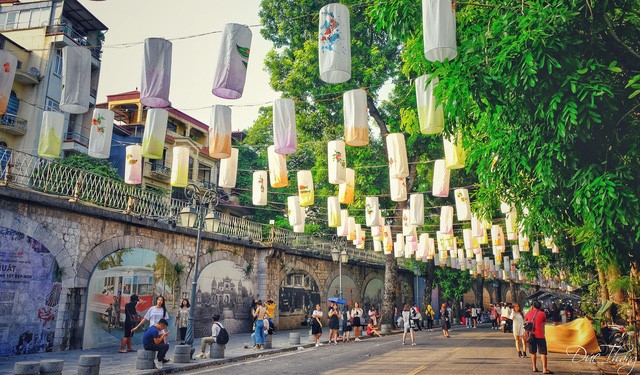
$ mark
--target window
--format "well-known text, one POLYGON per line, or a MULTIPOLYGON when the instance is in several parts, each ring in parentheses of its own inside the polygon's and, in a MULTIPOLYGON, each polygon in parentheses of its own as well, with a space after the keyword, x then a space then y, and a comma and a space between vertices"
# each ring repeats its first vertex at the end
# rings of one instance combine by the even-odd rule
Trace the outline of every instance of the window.
POLYGON ((62 76, 62 49, 57 49, 56 51, 56 55, 54 60, 53 73, 58 76, 62 76))
POLYGON ((47 97, 45 103, 45 110, 47 111, 51 111, 60 112, 59 107, 59 102, 47 97))
POLYGON ((194 159, 190 157, 189 160, 189 166, 188 179, 191 180, 193 179, 194 160, 194 159))
POLYGON ((32 28, 46 26, 49 24, 49 16, 51 12, 51 8, 40 8, 38 9, 33 9, 18 11, 13 11, 4 13, 0 13, 0 29, 6 30, 17 29, 32 28))
POLYGON ((206 164, 201 164, 199 165, 198 174, 198 181, 207 182, 211 182, 211 166, 205 165, 206 164))
POLYGON ((177 125, 170 121, 168 121, 167 126, 167 130, 172 132, 177 133, 177 125))

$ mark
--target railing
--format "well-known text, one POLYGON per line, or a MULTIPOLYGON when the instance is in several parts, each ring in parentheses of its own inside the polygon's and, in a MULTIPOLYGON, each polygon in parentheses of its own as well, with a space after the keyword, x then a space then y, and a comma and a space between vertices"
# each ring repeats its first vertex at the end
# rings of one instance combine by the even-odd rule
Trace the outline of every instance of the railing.
POLYGON ((2 116, 2 120, 1 123, 2 125, 12 127, 16 129, 20 130, 26 133, 27 129, 27 120, 20 118, 13 114, 9 114, 7 113, 2 116))
POLYGON ((75 132, 66 132, 65 135, 64 140, 67 141, 74 141, 81 144, 87 147, 89 143, 89 139, 85 136, 79 133, 75 132))
POLYGON ((170 178, 171 174, 171 170, 170 169, 159 162, 151 162, 151 172, 157 176, 166 179, 170 178))
POLYGON ((91 52, 92 56, 98 60, 101 60, 101 55, 102 51, 100 47, 90 44, 86 36, 82 35, 75 30, 71 27, 67 25, 52 25, 47 28, 47 34, 52 34, 63 33, 80 46, 84 46, 89 47, 91 52))

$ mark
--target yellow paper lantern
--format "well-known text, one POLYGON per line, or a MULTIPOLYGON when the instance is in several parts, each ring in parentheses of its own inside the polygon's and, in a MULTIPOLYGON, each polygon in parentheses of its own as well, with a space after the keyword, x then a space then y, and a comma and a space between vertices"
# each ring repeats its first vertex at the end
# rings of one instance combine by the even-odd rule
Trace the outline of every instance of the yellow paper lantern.
POLYGON ((262 170, 260 171, 256 171, 253 173, 252 190, 252 201, 254 205, 261 206, 265 206, 267 203, 267 171, 262 170))
POLYGON ((237 148, 232 148, 231 157, 224 159, 220 160, 220 167, 219 180, 218 185, 223 188, 235 188, 236 184, 238 159, 239 152, 237 148))
POLYGON ((352 168, 347 168, 346 173, 345 182, 339 185, 339 202, 342 204, 353 204, 355 195, 355 172, 352 168))
POLYGON ((466 153, 462 145, 462 135, 459 131, 456 136, 449 138, 446 134, 443 138, 444 151, 445 155, 446 169, 459 169, 465 167, 466 153))
POLYGON ((348 230, 347 240, 352 241, 356 239, 356 225, 355 218, 350 216, 347 218, 348 230))
POLYGON ((518 239, 517 226, 517 213, 515 209, 515 207, 513 210, 508 213, 507 214, 505 220, 507 235, 507 239, 511 241, 514 241, 518 239))
POLYGON ((528 252, 530 249, 530 242, 528 237, 524 232, 520 232, 518 237, 518 241, 520 249, 520 251, 524 252, 528 252))
POLYGON ((416 96, 418 116, 421 134, 437 134, 442 132, 444 128, 444 115, 442 105, 436 105, 436 99, 433 94, 434 89, 437 85, 439 81, 437 77, 434 77, 428 84, 426 83, 430 76, 431 75, 422 75, 416 79, 415 85, 416 87, 416 96))
POLYGON ((493 245, 494 252, 503 252, 505 249, 505 239, 503 231, 501 226, 499 225, 492 225, 491 231, 492 247, 493 245))
POLYGON ((171 186, 178 187, 182 188, 187 186, 188 182, 189 160, 190 155, 188 147, 182 146, 175 146, 172 151, 173 154, 171 170, 171 186))
POLYGON ((392 133, 387 135, 386 140, 390 176, 396 178, 406 178, 409 174, 409 169, 404 134, 400 133, 392 133))
POLYGON ((288 186, 288 175, 285 155, 279 154, 275 152, 275 148, 273 145, 268 147, 267 151, 268 155, 269 174, 271 187, 274 188, 280 188, 288 186))
POLYGON ((343 94, 345 143, 350 146, 366 146, 369 142, 369 132, 367 106, 367 95, 365 90, 359 89, 347 91, 343 94))
POLYGON ((391 227, 387 225, 383 226, 383 249, 385 254, 390 254, 393 249, 393 239, 392 234, 391 227))
POLYGON ((142 169, 143 159, 141 155, 142 149, 141 145, 131 145, 126 147, 125 168, 124 179, 126 184, 141 184, 142 180, 142 169))
POLYGON ((297 172, 298 191, 300 199, 300 205, 303 207, 312 206, 314 203, 314 186, 313 179, 311 171, 307 170, 302 170, 297 172))
POLYGON ((147 110, 147 115, 145 123, 142 146, 142 156, 149 159, 161 159, 163 156, 165 141, 168 118, 168 114, 167 110, 160 108, 152 108, 147 110))
POLYGON ((44 111, 42 115, 42 121, 38 146, 38 156, 46 158, 58 158, 60 155, 64 123, 64 115, 61 113, 50 111, 44 111))
POLYGON ((340 206, 338 198, 333 196, 327 198, 328 218, 328 226, 332 228, 338 228, 341 224, 341 217, 340 206))
POLYGON ((345 142, 341 140, 336 140, 328 142, 328 179, 330 184, 341 184, 345 182, 346 178, 346 165, 347 165, 345 149, 345 142))
POLYGON ((220 105, 213 105, 211 109, 210 124, 208 138, 209 156, 216 159, 224 159, 231 156, 232 116, 231 110, 228 106, 220 105))

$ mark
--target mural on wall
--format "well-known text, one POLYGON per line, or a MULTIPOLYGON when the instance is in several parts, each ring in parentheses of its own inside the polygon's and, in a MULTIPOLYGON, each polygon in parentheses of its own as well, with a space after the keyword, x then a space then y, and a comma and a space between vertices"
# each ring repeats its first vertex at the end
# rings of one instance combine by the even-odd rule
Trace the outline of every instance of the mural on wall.
MULTIPOLYGON (((362 301, 357 290, 355 282, 350 277, 343 274, 342 279, 342 298, 346 300, 348 305, 352 307, 355 302, 359 302, 362 306, 362 301)), ((332 281, 328 289, 328 293, 326 299, 333 297, 337 297, 341 294, 339 293, 340 285, 340 277, 335 277, 332 281)))
POLYGON ((404 304, 408 304, 412 306, 414 303, 413 294, 413 290, 411 286, 407 281, 403 279, 400 283, 400 292, 398 296, 397 302, 397 306, 401 309, 404 304))
POLYGON ((0 356, 51 351, 53 346, 56 319, 61 289, 61 279, 62 273, 50 251, 40 242, 20 232, 0 226, 0 356))
POLYGON ((220 314, 223 326, 231 333, 250 332, 253 322, 251 311, 252 299, 255 294, 253 282, 250 277, 251 273, 251 267, 243 268, 230 260, 221 260, 212 263, 205 267, 200 274, 198 281, 196 302, 198 307, 195 312, 195 337, 211 336, 211 326, 213 314, 220 314))
MULTIPOLYGON (((183 267, 177 267, 163 256, 151 250, 136 248, 118 250, 102 259, 98 264, 91 277, 88 290, 87 309, 83 341, 83 349, 103 347, 118 347, 124 335, 125 306, 130 300, 130 295, 135 294, 139 296, 139 301, 136 307, 139 315, 144 315, 149 308, 154 305, 157 297, 162 295, 165 299, 165 305, 169 313, 170 334, 169 338, 173 340, 176 336, 176 331, 174 327, 175 315, 180 300, 179 271, 183 267)), ((134 333, 133 344, 141 344, 144 331, 142 328, 134 333)), ((146 322, 145 328, 149 326, 146 322)))
POLYGON ((286 275, 282 282, 280 289, 279 304, 278 302, 280 317, 299 316, 301 321, 305 320, 315 308, 315 305, 321 302, 321 298, 318 285, 312 276, 302 271, 292 271, 286 275))
POLYGON ((382 304, 383 300, 384 288, 384 282, 379 279, 372 279, 367 285, 365 289, 364 296, 364 306, 368 311, 371 306, 375 306, 378 311, 381 311, 382 304))

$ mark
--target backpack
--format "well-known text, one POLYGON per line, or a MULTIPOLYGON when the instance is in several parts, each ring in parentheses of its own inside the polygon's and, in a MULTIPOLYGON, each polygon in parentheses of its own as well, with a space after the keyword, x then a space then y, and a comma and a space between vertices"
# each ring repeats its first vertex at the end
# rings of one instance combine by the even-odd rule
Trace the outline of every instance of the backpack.
POLYGON ((226 329, 223 327, 218 323, 215 323, 219 326, 220 330, 217 335, 216 338, 216 343, 222 345, 226 345, 229 341, 229 335, 226 329))

